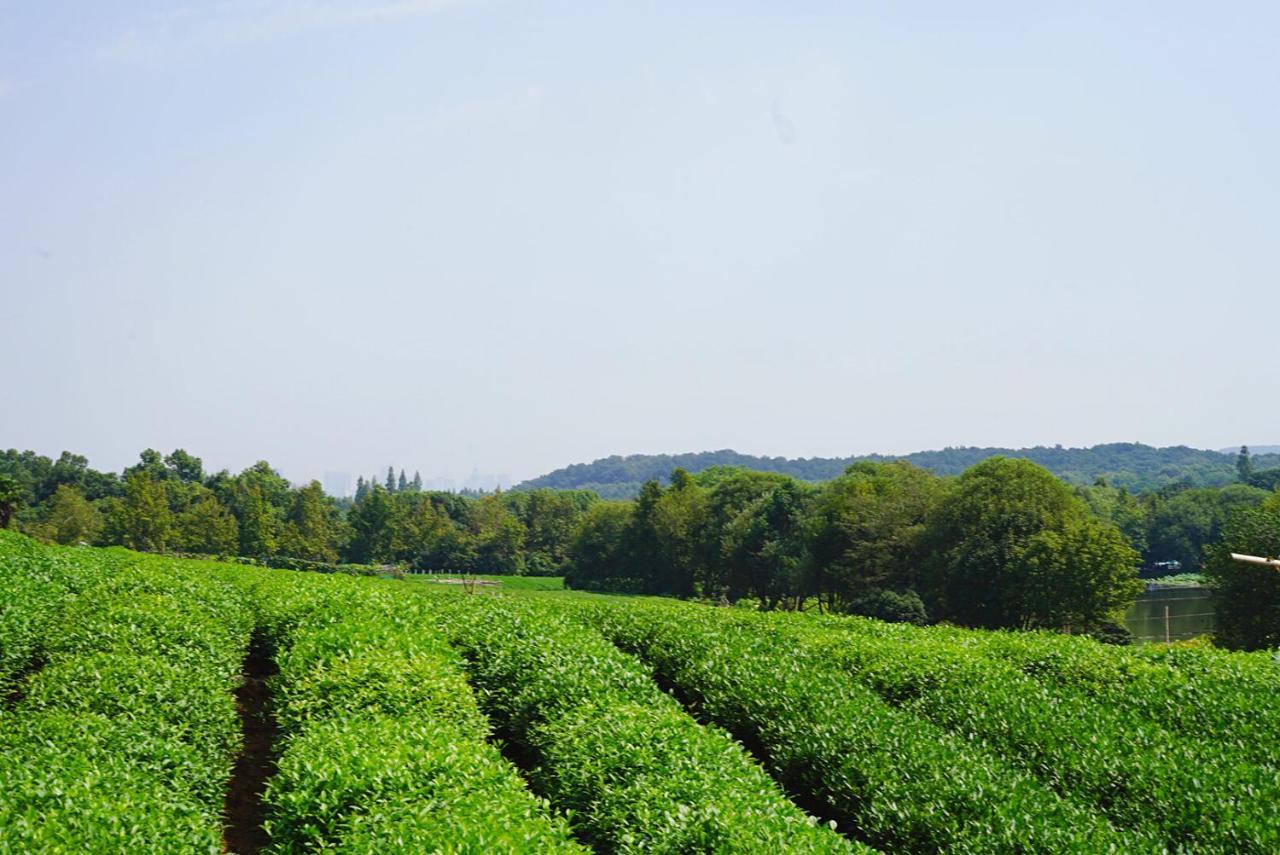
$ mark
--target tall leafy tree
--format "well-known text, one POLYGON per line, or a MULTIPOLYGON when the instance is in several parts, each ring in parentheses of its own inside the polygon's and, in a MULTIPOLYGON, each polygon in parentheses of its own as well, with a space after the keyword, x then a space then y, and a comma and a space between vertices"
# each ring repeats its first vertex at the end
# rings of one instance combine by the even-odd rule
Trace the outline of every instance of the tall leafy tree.
POLYGON ((286 516, 280 542, 281 551, 285 554, 318 562, 333 562, 337 560, 338 554, 340 522, 332 500, 326 496, 320 483, 314 480, 306 486, 293 492, 290 507, 286 516))
POLYGON ((423 481, 419 472, 415 470, 411 485, 413 492, 421 492, 423 488, 423 481))
POLYGON ((363 500, 354 504, 348 515, 348 520, 352 533, 348 548, 349 560, 358 563, 368 563, 390 561, 395 559, 394 544, 397 522, 397 508, 390 493, 379 485, 374 485, 368 492, 363 500))
POLYGON ((1031 537, 1015 562, 1014 577, 1019 588, 1015 595, 1023 626, 1056 628, 1067 627, 1091 628, 1120 621, 1124 611, 1144 588, 1134 571, 1140 557, 1119 530, 1085 515, 1075 515, 1064 520, 1058 527, 1044 529, 1031 537))
POLYGON ((103 528, 103 517, 76 487, 61 483, 47 504, 40 524, 33 528, 32 533, 41 539, 61 544, 94 543, 103 528))
POLYGON ((238 479, 232 494, 231 508, 237 521, 240 545, 239 555, 258 557, 275 555, 282 524, 282 516, 280 510, 270 500, 268 491, 259 480, 242 477, 238 479))
POLYGON ((1104 573, 1084 559, 1070 554, 1070 544, 1080 543, 1088 509, 1061 480, 1030 461, 997 457, 984 461, 963 473, 929 518, 924 536, 931 552, 928 561, 929 585, 927 591, 931 615, 969 625, 996 628, 1024 626, 1042 619, 1043 605, 1028 598, 1032 587, 1027 576, 1037 567, 1053 568, 1043 573, 1070 580, 1066 584, 1085 586, 1137 574, 1134 566, 1123 567, 1128 554, 1116 549, 1106 553, 1107 559, 1119 563, 1104 573), (1029 561, 1026 553, 1034 544, 1036 561, 1029 561))
POLYGON ((397 480, 396 487, 397 492, 404 492, 408 490, 408 482, 406 478, 405 471, 401 469, 397 480))
POLYGON ((201 483, 204 479, 204 473, 201 459, 192 455, 181 449, 176 449, 164 458, 165 465, 171 476, 184 483, 201 483))
POLYGON ((7 529, 21 506, 23 490, 19 481, 12 476, 0 474, 0 529, 7 529))
POLYGON ((707 492, 682 468, 672 471, 670 487, 662 492, 651 512, 649 521, 660 558, 652 568, 652 586, 654 591, 682 597, 692 596, 695 589, 695 580, 702 553, 701 547, 708 516, 707 492))
POLYGON ((1249 484, 1254 473, 1254 468, 1248 447, 1242 445, 1236 460, 1236 468, 1239 480, 1242 483, 1249 484))
POLYGON ((205 555, 230 556, 238 554, 240 546, 239 528, 235 515, 211 492, 207 492, 176 517, 176 526, 179 542, 184 551, 205 555))
POLYGON ((1276 494, 1258 507, 1236 509, 1224 526, 1220 540, 1210 549, 1204 570, 1207 579, 1214 590, 1217 616, 1216 642, 1233 649, 1248 650, 1280 648, 1280 571, 1273 567, 1237 562, 1230 557, 1232 552, 1262 557, 1280 557, 1280 494, 1276 494))
POLYGON ((397 488, 397 483, 394 468, 389 465, 385 480, 385 488, 388 493, 394 493, 397 488))
POLYGON ((478 502, 472 512, 472 529, 475 545, 475 572, 488 574, 515 575, 524 573, 523 547, 524 528, 510 512, 499 495, 487 495, 478 502))
POLYGON ((826 592, 833 606, 844 611, 859 611, 857 603, 878 601, 875 595, 884 590, 902 594, 919 589, 922 558, 921 542, 928 516, 942 496, 942 481, 932 474, 903 461, 891 463, 855 463, 842 476, 821 487, 810 523, 811 553, 818 589, 826 592))
POLYGON ((589 590, 635 591, 640 589, 643 581, 629 576, 631 568, 624 551, 629 531, 633 521, 634 503, 618 501, 604 501, 591 506, 576 526, 568 547, 565 571, 565 583, 568 587, 589 590))
POLYGON ((788 604, 798 606, 806 593, 804 564, 806 551, 804 525, 810 491, 798 482, 788 478, 735 519, 730 534, 735 571, 730 578, 729 597, 734 600, 747 596, 757 597, 766 608, 773 609, 788 604))
POLYGON ((126 478, 124 499, 121 506, 123 534, 125 545, 137 550, 161 552, 165 550, 171 538, 173 521, 164 484, 159 480, 152 479, 149 474, 153 469, 143 466, 134 468, 126 478))

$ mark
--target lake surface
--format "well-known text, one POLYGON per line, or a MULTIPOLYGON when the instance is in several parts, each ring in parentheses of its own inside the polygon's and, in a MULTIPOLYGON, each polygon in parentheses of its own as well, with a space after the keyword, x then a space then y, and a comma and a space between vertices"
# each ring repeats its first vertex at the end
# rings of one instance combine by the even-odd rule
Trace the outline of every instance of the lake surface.
POLYGON ((1168 641, 1184 640, 1213 632, 1215 619, 1213 601, 1209 589, 1202 587, 1182 587, 1147 590, 1125 614, 1125 623, 1133 635, 1135 643, 1165 642, 1166 638, 1165 608, 1168 607, 1168 641))

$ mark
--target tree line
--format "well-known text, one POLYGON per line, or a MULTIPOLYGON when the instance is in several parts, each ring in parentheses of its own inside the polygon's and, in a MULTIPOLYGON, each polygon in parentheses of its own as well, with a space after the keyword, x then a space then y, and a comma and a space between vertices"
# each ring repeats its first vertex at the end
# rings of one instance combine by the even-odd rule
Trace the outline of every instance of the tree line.
MULTIPOLYGON (((992 456, 1016 457, 1031 460, 1072 485, 1090 485, 1101 477, 1111 484, 1140 494, 1164 488, 1220 487, 1237 481, 1237 471, 1230 454, 1181 446, 1158 448, 1138 443, 1109 443, 1086 448, 1072 448, 1041 446, 1023 449, 963 447, 917 452, 898 457, 871 455, 842 458, 789 458, 753 456, 727 450, 680 454, 613 456, 588 463, 570 465, 519 485, 526 488, 591 489, 608 498, 635 498, 645 480, 666 478, 677 467, 694 474, 713 467, 728 466, 788 475, 805 481, 820 482, 839 476, 849 465, 858 462, 891 462, 899 458, 941 476, 956 475, 992 456)), ((1280 455, 1270 452, 1254 459, 1256 485, 1273 490, 1280 484, 1280 455)))
POLYGON ((418 473, 411 480, 389 468, 385 482, 359 480, 356 499, 328 497, 317 480, 296 488, 263 460, 235 475, 225 471, 206 473, 200 459, 179 448, 167 456, 149 448, 141 453, 139 463, 118 474, 93 471, 85 457, 65 452, 57 460, 13 449, 0 454, 0 526, 14 525, 42 540, 64 544, 121 545, 140 550, 327 564, 396 564, 413 570, 497 574, 557 574, 565 561, 570 534, 596 495, 580 491, 538 491, 488 494, 423 491, 418 473))
POLYGON ((693 475, 677 467, 666 484, 650 478, 634 500, 606 501, 589 491, 537 489, 488 494, 423 491, 420 478, 390 469, 384 479, 360 479, 355 499, 328 497, 317 481, 294 487, 263 460, 237 474, 205 472, 200 459, 180 449, 166 456, 149 449, 120 474, 97 472, 80 456, 65 452, 56 460, 16 449, 0 453, 0 526, 14 525, 45 541, 319 564, 395 564, 411 570, 498 574, 564 575, 568 586, 592 590, 697 597, 728 602, 750 599, 769 609, 816 603, 831 610, 920 623, 942 620, 987 627, 1044 626, 1116 634, 1118 615, 1140 589, 1139 566, 1205 570, 1218 588, 1223 625, 1246 626, 1230 643, 1254 647, 1280 624, 1280 573, 1249 575, 1222 558, 1223 543, 1238 551, 1273 555, 1280 547, 1262 533, 1280 530, 1280 499, 1262 487, 1246 448, 1236 460, 1238 482, 1221 488, 1168 487, 1139 496, 1103 480, 1074 488, 1027 459, 989 458, 950 478, 904 462, 855 462, 837 477, 817 485, 780 473, 716 466, 693 475))

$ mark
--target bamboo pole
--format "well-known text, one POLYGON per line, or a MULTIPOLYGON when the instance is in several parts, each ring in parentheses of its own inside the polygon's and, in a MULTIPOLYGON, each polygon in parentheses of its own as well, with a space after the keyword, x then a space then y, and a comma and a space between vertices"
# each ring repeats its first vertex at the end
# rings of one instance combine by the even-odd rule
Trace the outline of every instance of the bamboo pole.
POLYGON ((1271 567, 1280 571, 1280 559, 1270 558, 1234 553, 1230 553, 1231 558, 1237 562, 1271 567))

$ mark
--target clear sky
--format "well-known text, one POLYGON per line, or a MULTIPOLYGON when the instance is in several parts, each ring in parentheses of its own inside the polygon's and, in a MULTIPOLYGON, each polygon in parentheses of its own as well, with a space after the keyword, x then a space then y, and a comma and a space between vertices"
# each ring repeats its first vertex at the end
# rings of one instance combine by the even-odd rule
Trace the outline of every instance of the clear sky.
POLYGON ((1280 437, 1280 259, 1280 4, 1154 2, 506 2, 502 0, 0 1, 0 447, 82 451, 99 468, 120 469, 144 447, 189 449, 213 467, 239 469, 263 457, 296 482, 334 469, 367 474, 389 464, 460 479, 476 468, 518 479, 607 454, 718 449, 795 456, 895 453, 954 445, 1090 444, 1118 440, 1217 447, 1280 437))

